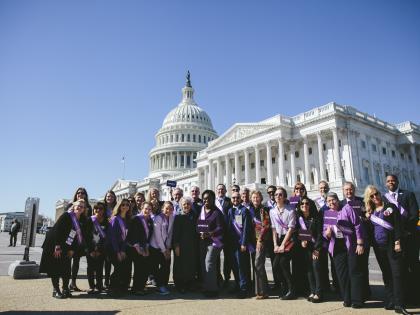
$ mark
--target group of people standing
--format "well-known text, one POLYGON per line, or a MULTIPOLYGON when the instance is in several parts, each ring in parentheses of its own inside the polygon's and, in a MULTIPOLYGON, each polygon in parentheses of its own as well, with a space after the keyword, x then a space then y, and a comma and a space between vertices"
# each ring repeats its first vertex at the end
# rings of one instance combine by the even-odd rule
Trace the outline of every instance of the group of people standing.
POLYGON ((338 195, 330 191, 326 180, 319 183, 319 198, 309 199, 304 183, 296 183, 292 196, 288 196, 286 188, 273 186, 267 188, 268 200, 264 203, 262 192, 233 185, 230 197, 226 197, 227 191, 225 185, 219 184, 214 191, 206 190, 200 195, 199 187, 192 187, 190 196, 184 198, 182 189, 174 188, 171 201, 161 201, 158 189, 151 189, 146 196, 139 192, 132 197, 118 202, 114 192, 108 190, 103 201, 96 203, 92 211, 85 188, 78 189, 68 209, 57 221, 44 242, 40 270, 51 276, 54 298, 65 298, 71 296, 71 290, 78 291, 76 281, 80 257, 86 255, 88 267, 89 294, 106 291, 113 296, 121 296, 129 291, 132 278, 131 293, 145 296, 147 284, 155 283, 158 294, 167 295, 172 255, 174 259, 173 276, 175 288, 180 292, 201 290, 206 297, 217 297, 223 287, 241 299, 254 295, 260 300, 269 298, 269 286, 265 267, 266 257, 271 260, 275 288, 282 300, 291 300, 303 295, 311 302, 318 303, 326 300, 326 292, 332 289, 339 292, 345 307, 361 308, 370 297, 368 258, 372 247, 382 273, 386 292, 385 309, 406 314, 404 306, 407 302, 415 302, 418 297, 416 278, 419 281, 419 232, 416 228, 419 218, 419 209, 414 193, 399 188, 397 175, 389 175, 386 179, 387 193, 381 194, 380 189, 371 185, 367 186, 363 197, 355 197, 355 187, 350 181, 343 185, 344 200, 339 200, 338 195), (229 289, 232 272, 234 277, 234 286, 229 289), (60 277, 63 283, 61 291, 59 286, 60 277), (331 262, 331 271, 328 266, 328 258, 331 262), (330 286, 330 270, 333 282, 330 286))

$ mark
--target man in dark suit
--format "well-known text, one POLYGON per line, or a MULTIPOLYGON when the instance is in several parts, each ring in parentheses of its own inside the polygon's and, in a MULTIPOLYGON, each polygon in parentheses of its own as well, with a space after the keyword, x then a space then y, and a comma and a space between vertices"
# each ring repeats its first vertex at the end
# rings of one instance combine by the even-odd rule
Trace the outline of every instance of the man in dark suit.
POLYGON ((355 185, 351 182, 345 182, 343 186, 343 193, 344 199, 340 202, 342 207, 348 203, 354 210, 361 220, 362 224, 363 231, 364 249, 364 253, 357 258, 359 258, 359 262, 362 268, 363 278, 363 293, 362 295, 364 300, 368 300, 371 296, 371 292, 369 282, 369 264, 370 242, 370 237, 371 233, 370 226, 366 217, 366 211, 363 198, 359 197, 355 195, 355 185))
MULTIPOLYGON (((218 184, 216 190, 216 205, 223 214, 225 219, 225 226, 227 226, 228 220, 228 212, 231 207, 232 209, 232 203, 230 198, 226 196, 226 186, 223 184, 218 184)), ((230 243, 227 241, 229 236, 226 230, 224 236, 226 240, 224 248, 223 247, 224 262, 223 266, 224 282, 223 286, 228 287, 231 275, 233 263, 233 256, 232 249, 226 244, 230 243)))
POLYGON ((410 304, 419 304, 418 293, 418 282, 420 278, 419 245, 419 235, 416 228, 419 217, 418 213, 419 209, 417 201, 414 193, 406 190, 400 189, 397 175, 391 174, 386 177, 386 186, 388 191, 385 195, 388 200, 396 205, 400 209, 404 232, 402 241, 403 243, 404 258, 403 267, 403 282, 406 289, 405 295, 406 301, 410 304))

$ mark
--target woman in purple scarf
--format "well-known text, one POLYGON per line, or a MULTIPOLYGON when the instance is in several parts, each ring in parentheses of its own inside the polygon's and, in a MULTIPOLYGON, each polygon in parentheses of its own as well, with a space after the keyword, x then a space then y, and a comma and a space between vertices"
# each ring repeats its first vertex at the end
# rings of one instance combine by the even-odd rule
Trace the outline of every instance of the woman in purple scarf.
POLYGON ((69 286, 69 282, 71 274, 71 259, 76 252, 83 248, 84 241, 79 221, 81 216, 86 209, 86 205, 85 200, 81 199, 74 202, 69 210, 61 215, 50 232, 47 233, 46 238, 42 246, 43 250, 40 265, 39 273, 47 273, 51 279, 53 287, 53 297, 61 299, 71 297, 69 286), (62 291, 59 289, 59 278, 62 278, 62 291))
POLYGON ((382 198, 381 194, 375 186, 370 185, 365 188, 364 199, 365 205, 367 212, 366 217, 368 217, 373 227, 373 234, 372 243, 375 255, 382 272, 386 295, 385 305, 385 309, 390 310, 394 310, 398 313, 404 313, 403 299, 402 292, 402 250, 400 242, 401 236, 401 214, 397 207, 392 203, 388 202, 386 198, 382 198))
POLYGON ((114 270, 110 278, 110 295, 120 296, 126 293, 131 279, 130 274, 131 262, 126 253, 127 247, 127 237, 128 223, 131 217, 130 206, 128 199, 122 199, 116 206, 113 211, 108 230, 108 248, 111 261, 114 267, 114 270))

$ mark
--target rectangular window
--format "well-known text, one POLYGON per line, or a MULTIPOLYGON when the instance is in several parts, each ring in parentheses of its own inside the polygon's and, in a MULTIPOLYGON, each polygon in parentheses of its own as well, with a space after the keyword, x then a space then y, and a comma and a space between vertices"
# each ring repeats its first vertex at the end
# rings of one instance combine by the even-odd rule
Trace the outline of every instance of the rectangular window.
POLYGON ((287 156, 288 155, 284 154, 284 160, 287 161, 287 156))
POLYGON ((366 165, 363 169, 364 179, 365 183, 369 183, 370 181, 369 174, 369 170, 367 166, 366 165))
POLYGON ((299 151, 295 151, 295 157, 298 158, 299 158, 299 151))
POLYGON ((374 144, 371 145, 372 149, 373 152, 377 152, 377 146, 374 144))
POLYGON ((395 158, 396 154, 394 150, 393 149, 391 153, 393 158, 395 158))
POLYGON ((310 156, 311 154, 312 156, 313 150, 312 152, 312 147, 309 147, 308 151, 310 156))
POLYGON ((264 160, 260 160, 260 167, 264 167, 264 160))
POLYGON ((341 139, 338 140, 339 146, 340 148, 342 145, 341 139))
POLYGON ((361 141, 361 145, 363 149, 366 149, 366 141, 362 140, 361 141))
POLYGON ((326 145, 327 144, 323 143, 323 151, 326 151, 326 145))
POLYGON ((387 153, 387 151, 385 147, 383 147, 382 150, 383 155, 386 155, 387 153))
POLYGON ((242 171, 245 171, 245 165, 242 165, 241 168, 242 171))
POLYGON ((276 157, 272 157, 272 164, 275 164, 276 159, 274 158, 276 157))
POLYGON ((254 169, 255 167, 255 163, 253 161, 251 164, 251 169, 254 169))
POLYGON ((404 159, 404 153, 401 153, 400 156, 403 161, 404 159))

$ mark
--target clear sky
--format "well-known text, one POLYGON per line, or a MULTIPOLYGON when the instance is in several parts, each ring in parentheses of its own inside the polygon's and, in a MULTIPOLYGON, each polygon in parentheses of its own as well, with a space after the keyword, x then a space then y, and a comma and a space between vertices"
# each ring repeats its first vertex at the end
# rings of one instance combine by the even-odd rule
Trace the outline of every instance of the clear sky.
POLYGON ((391 122, 420 121, 420 1, 343 1, 337 0, 239 1, 178 1, 26 1, 2 0, 0 6, 0 211, 23 211, 26 198, 30 196, 39 197, 41 213, 53 216, 56 201, 61 198, 71 198, 77 186, 85 186, 92 198, 101 197, 122 174, 121 156, 126 156, 126 178, 140 180, 148 174, 148 152, 154 145, 154 135, 160 127, 166 114, 180 102, 186 71, 190 70, 197 103, 208 112, 219 135, 236 122, 258 121, 279 113, 292 116, 332 101, 357 108, 391 122))

